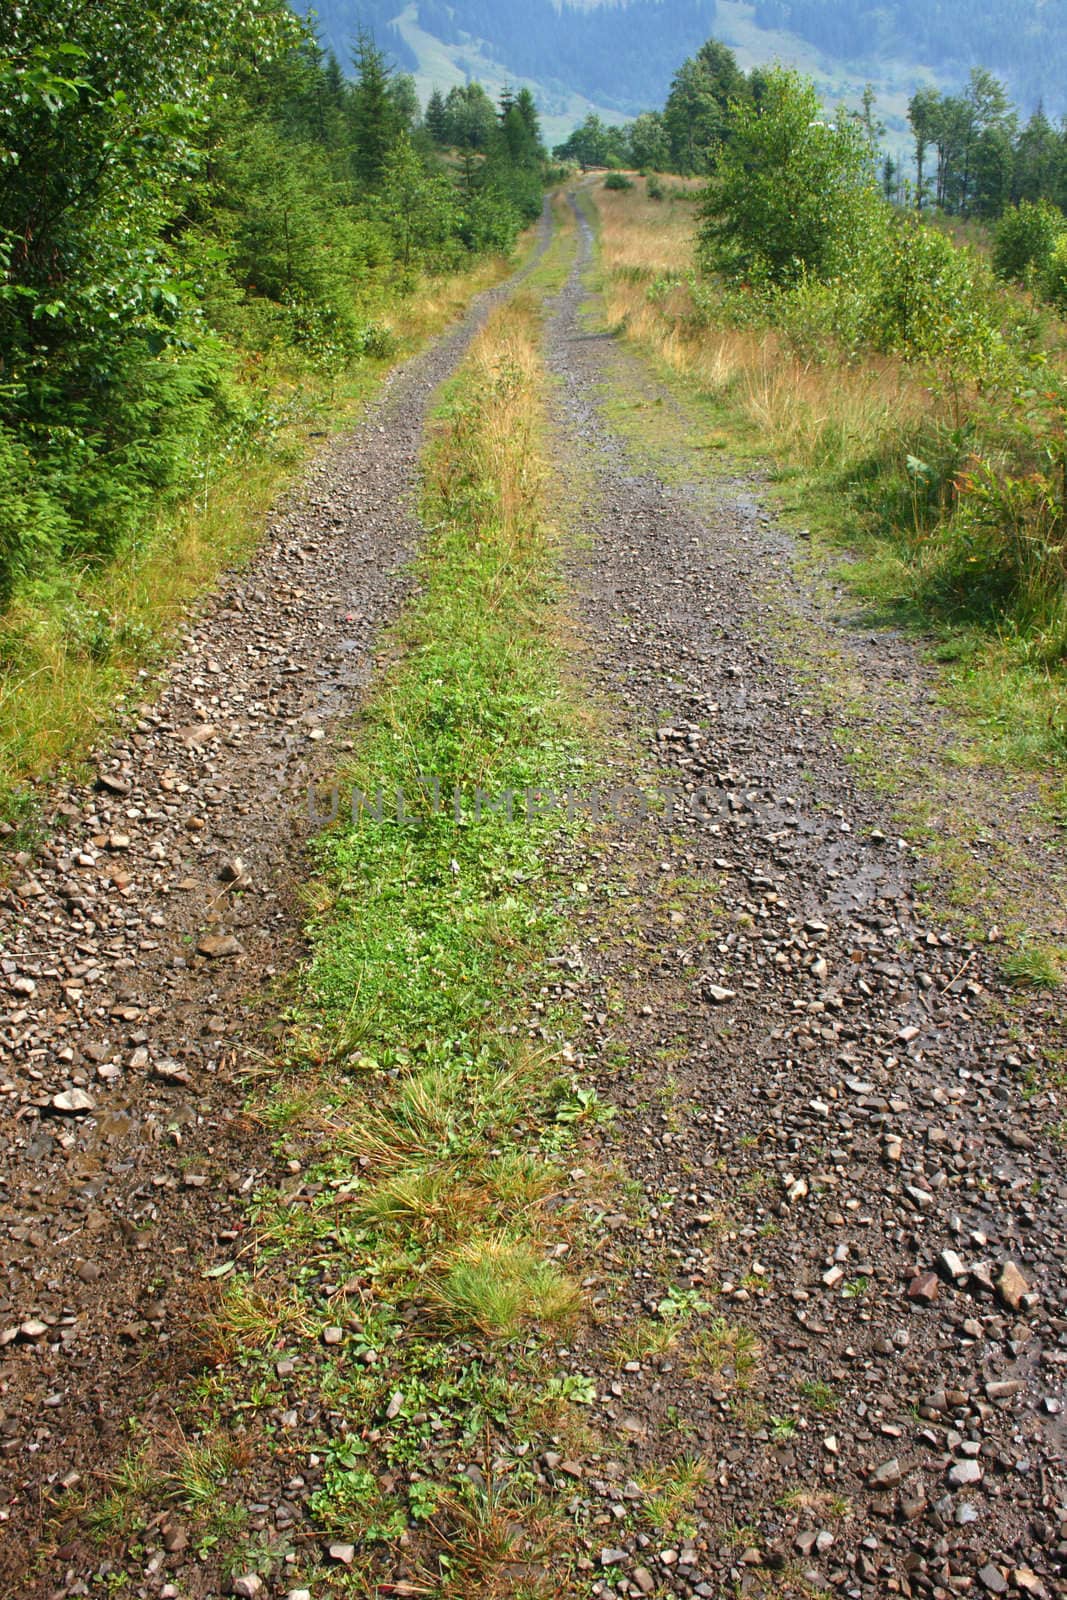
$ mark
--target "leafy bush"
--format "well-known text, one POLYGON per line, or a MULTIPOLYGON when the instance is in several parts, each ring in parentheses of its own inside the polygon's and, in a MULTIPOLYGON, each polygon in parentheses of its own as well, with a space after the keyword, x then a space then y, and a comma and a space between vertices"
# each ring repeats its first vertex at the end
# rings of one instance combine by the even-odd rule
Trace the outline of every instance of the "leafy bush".
POLYGON ((863 332, 867 343, 883 352, 900 354, 909 359, 934 359, 949 351, 973 367, 995 336, 995 325, 987 309, 988 294, 983 293, 982 270, 975 256, 955 246, 947 236, 917 221, 888 215, 886 231, 870 263, 863 332))
POLYGON ((657 202, 665 199, 666 193, 665 187, 661 179, 655 174, 650 174, 647 180, 646 189, 648 198, 657 202))
POLYGON ((35 463, 24 445, 0 424, 0 607, 7 607, 17 580, 55 555, 67 539, 70 529, 69 518, 61 505, 49 495, 40 480, 35 463))
POLYGON ((702 201, 701 266, 730 280, 788 285, 808 276, 826 281, 858 271, 867 251, 880 204, 875 188, 869 144, 858 125, 842 116, 833 124, 825 123, 814 86, 794 72, 778 68, 764 74, 759 101, 740 100, 733 106, 728 133, 702 201))
POLYGON ((1057 238, 1038 280, 1040 292, 1061 314, 1067 315, 1067 229, 1057 238))
POLYGON ((615 191, 624 191, 633 189, 634 185, 631 179, 624 173, 620 171, 612 171, 605 177, 603 185, 605 189, 615 191))
POLYGON ((1067 232, 1067 219, 1061 211, 1046 200, 1040 200, 1036 204, 1026 201, 1004 213, 995 229, 992 261, 995 273, 1002 279, 1023 282, 1033 273, 1040 280, 1048 269, 1058 240, 1067 232))

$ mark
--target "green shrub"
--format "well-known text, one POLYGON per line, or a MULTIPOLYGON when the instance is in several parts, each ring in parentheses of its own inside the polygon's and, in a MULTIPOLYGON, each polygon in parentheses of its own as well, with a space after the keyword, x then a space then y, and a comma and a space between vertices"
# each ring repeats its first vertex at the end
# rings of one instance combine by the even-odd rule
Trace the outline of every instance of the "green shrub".
POLYGON ((50 496, 40 481, 36 466, 25 446, 0 424, 0 609, 7 607, 17 581, 57 554, 70 536, 70 520, 62 505, 50 496))
POLYGON ((650 174, 647 180, 646 191, 649 199, 656 201, 663 201, 666 196, 665 187, 660 177, 655 174, 650 174))
POLYGON ((884 206, 875 190, 869 146, 860 127, 845 117, 827 124, 814 86, 792 71, 774 67, 764 75, 759 102, 738 101, 731 110, 729 133, 701 201, 700 265, 735 282, 794 284, 806 276, 826 281, 860 271, 884 206))
POLYGON ((915 358, 935 359, 949 352, 970 363, 971 369, 994 337, 994 324, 988 312, 988 296, 983 290, 981 263, 971 254, 955 245, 948 237, 916 220, 892 217, 870 267, 864 332, 867 342, 880 351, 915 358))
POLYGON ((1062 314, 1067 315, 1067 231, 1063 231, 1057 238, 1038 280, 1038 286, 1041 294, 1062 314))
POLYGON ((631 190, 634 186, 632 180, 624 173, 620 171, 612 171, 605 177, 603 185, 606 190, 620 191, 631 190))
POLYGON ((1057 242, 1067 231, 1067 217, 1056 207, 1044 199, 1035 204, 1025 201, 1004 213, 995 229, 992 261, 995 273, 1002 279, 1023 282, 1033 273, 1040 279, 1049 267, 1057 242))

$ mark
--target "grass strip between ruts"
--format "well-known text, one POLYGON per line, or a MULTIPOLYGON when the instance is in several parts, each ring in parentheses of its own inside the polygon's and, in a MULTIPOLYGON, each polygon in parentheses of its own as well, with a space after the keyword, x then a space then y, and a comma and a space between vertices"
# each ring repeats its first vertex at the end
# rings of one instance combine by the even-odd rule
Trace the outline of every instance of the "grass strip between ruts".
POLYGON ((313 956, 293 1026, 295 1061, 257 1108, 293 1169, 292 1181, 257 1199, 254 1252, 228 1280, 216 1322, 220 1363, 202 1380, 167 1480, 185 1480, 190 1460, 208 1464, 196 1536, 233 1571, 251 1569, 313 1584, 315 1594, 387 1592, 449 1596, 564 1594, 571 1583, 562 1502, 533 1467, 538 1450, 581 1437, 579 1404, 592 1398, 587 1379, 559 1371, 551 1341, 581 1313, 581 1288, 566 1267, 585 1213, 598 1210, 598 1182, 566 1157, 587 1126, 611 1114, 574 1075, 564 1008, 541 1011, 536 1032, 527 1025, 548 952, 566 936, 567 906, 585 892, 572 873, 578 826, 543 798, 593 783, 584 712, 569 686, 556 535, 549 521, 537 302, 523 293, 494 315, 441 406, 427 464, 424 510, 430 534, 419 566, 420 590, 393 637, 396 662, 362 714, 344 787, 367 798, 322 836, 312 926, 313 956), (272 1460, 308 1483, 315 1543, 243 1533, 241 1505, 268 1494, 272 1460), (332 1541, 355 1547, 341 1562, 324 1559, 332 1541))

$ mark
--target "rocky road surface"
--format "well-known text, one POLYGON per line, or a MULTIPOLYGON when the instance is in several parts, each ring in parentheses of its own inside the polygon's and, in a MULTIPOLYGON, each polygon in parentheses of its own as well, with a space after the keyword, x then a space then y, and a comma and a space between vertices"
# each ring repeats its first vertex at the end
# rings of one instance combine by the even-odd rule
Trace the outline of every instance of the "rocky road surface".
MULTIPOLYGON (((876 796, 861 791, 832 736, 834 715, 815 710, 773 647, 790 545, 743 482, 717 484, 709 517, 707 484, 665 483, 634 462, 601 411, 627 357, 581 318, 586 293, 577 269, 549 326, 550 365, 559 379, 558 434, 570 443, 577 484, 595 484, 583 525, 591 543, 576 572, 591 672, 637 759, 618 779, 689 797, 673 814, 624 825, 607 845, 607 867, 630 881, 611 937, 594 911, 595 938, 572 951, 561 992, 580 1002, 590 1023, 583 1060, 620 1113, 606 1150, 643 1186, 640 1221, 609 1216, 601 1243, 602 1329, 574 1359, 599 1377, 593 1419, 616 1450, 587 1473, 585 1518, 602 1531, 589 1556, 594 1595, 842 1592, 848 1596, 1067 1593, 1065 1179, 1060 1103, 1041 1087, 1064 1042, 1057 1007, 1008 1005, 989 948, 968 943, 924 909, 931 869, 897 838, 876 796), (642 1471, 673 1468, 684 1455, 705 1458, 685 1542, 616 1537, 642 1471), (642 1318, 662 1333, 665 1284, 678 1285, 678 1340, 660 1356, 639 1354, 642 1318)), ((673 402, 632 362, 628 390, 669 408, 673 402)), ((802 612, 807 597, 793 581, 790 602, 802 612)))
MULTIPOLYGON (((270 1159, 270 1134, 241 1115, 249 1069, 268 1061, 261 1029, 277 1015, 276 984, 301 958, 298 887, 305 872, 309 785, 337 764, 335 733, 375 674, 375 643, 411 591, 410 559, 420 533, 413 509, 429 402, 508 285, 481 295, 462 324, 391 376, 359 429, 326 446, 298 490, 278 509, 259 553, 190 624, 158 695, 95 760, 95 782, 58 789, 50 799, 47 842, 16 859, 0 901, 0 1223, 5 1272, 0 1289, 0 1595, 28 1595, 31 1558, 41 1528, 69 1496, 101 1488, 95 1469, 122 1458, 127 1417, 158 1397, 202 1354, 194 1345, 203 1258, 225 1260, 241 1250, 243 1205, 270 1159)), ((548 207, 529 271, 550 241, 548 207)))
MULTIPOLYGON (((553 307, 547 335, 564 472, 586 502, 587 545, 571 567, 586 648, 579 663, 615 725, 618 781, 690 795, 674 812, 609 828, 582 869, 590 884, 587 936, 555 958, 558 981, 537 1000, 575 1000, 587 1019, 580 1066, 619 1116, 592 1138, 641 1188, 598 1228, 587 1279, 597 1318, 558 1358, 595 1383, 588 1449, 580 1461, 548 1452, 535 1465, 543 1480, 567 1488, 582 1582, 593 1595, 930 1595, 1067 1594, 1063 1401, 1066 1337, 1063 1151, 1049 1131, 1064 1116, 1043 1074, 1061 1040, 1054 1007, 1009 1004, 990 956, 925 909, 930 869, 897 839, 876 798, 860 789, 832 737, 833 716, 814 709, 772 642, 781 597, 807 603, 789 573, 789 543, 742 484, 668 483, 631 458, 601 409, 626 357, 580 318, 586 291, 577 271, 553 307), (647 1507, 656 1478, 675 1502, 658 1535, 647 1507)), ((243 1118, 244 1079, 269 1050, 279 980, 298 963, 304 789, 338 759, 334 730, 373 676, 377 637, 408 594, 416 526, 408 510, 429 395, 461 355, 485 302, 465 325, 396 377, 360 431, 326 450, 300 495, 282 509, 257 560, 191 627, 161 695, 98 760, 96 786, 59 793, 49 842, 19 864, 4 898, 0 1083, 5 1149, 0 1211, 8 1270, 0 1315, 0 1595, 91 1593, 78 1547, 60 1549, 37 1584, 28 1575, 37 1530, 123 1456, 125 1418, 168 1406, 196 1361, 197 1288, 204 1266, 240 1255, 247 1197, 270 1162, 269 1134, 243 1118)), ((132 1585, 143 1596, 218 1594, 192 1554, 163 1544, 132 1585)), ((303 1522, 294 1502, 256 1505, 252 1528, 303 1522)), ((627 379, 670 406, 636 365, 627 379)), ((281 1577, 243 1592, 285 1593, 281 1577)))

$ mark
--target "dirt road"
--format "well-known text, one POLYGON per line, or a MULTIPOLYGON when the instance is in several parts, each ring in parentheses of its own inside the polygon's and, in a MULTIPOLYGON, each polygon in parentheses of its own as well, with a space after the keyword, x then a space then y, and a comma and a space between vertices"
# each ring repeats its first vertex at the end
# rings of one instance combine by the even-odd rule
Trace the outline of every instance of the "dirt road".
MULTIPOLYGON (((810 597, 790 573, 791 543, 760 508, 757 485, 723 476, 709 487, 679 450, 668 483, 636 461, 603 413, 620 396, 679 438, 688 430, 666 391, 581 316, 585 292, 577 272, 549 323, 550 362, 560 381, 559 430, 589 496, 590 548, 576 572, 595 679, 639 754, 630 781, 688 799, 632 833, 633 882, 622 937, 581 951, 583 1007, 603 1017, 619 993, 626 1003, 585 1041, 604 1096, 623 1109, 612 1146, 645 1191, 645 1227, 604 1236, 600 1282, 613 1288, 601 1348, 609 1352, 660 1300, 665 1261, 723 1320, 694 1316, 666 1354, 637 1362, 602 1390, 596 1421, 617 1444, 619 1469, 603 1486, 605 1510, 649 1457, 667 1466, 682 1450, 707 1457, 709 1473, 694 1493, 694 1538, 650 1557, 634 1546, 607 1565, 602 1593, 638 1592, 614 1581, 640 1563, 668 1592, 723 1595, 733 1581, 758 1589, 788 1567, 799 1582, 854 1595, 1049 1592, 1064 1575, 1064 1202, 1067 1195, 1055 1097, 1027 1089, 1063 1040, 1055 1008, 1009 1006, 990 950, 970 943, 931 907, 930 867, 899 839, 879 798, 859 787, 833 734, 837 720, 792 673, 776 645, 783 610, 810 615, 810 597), (739 1385, 737 1355, 759 1347, 739 1385)), ((840 631, 837 641, 869 679, 885 655, 840 631)), ((897 640, 892 655, 923 686, 913 647, 897 640)))
MULTIPOLYGON (((272 521, 260 553, 193 622, 156 698, 130 716, 127 733, 94 756, 95 778, 49 796, 46 842, 16 860, 0 911, 0 1221, 6 1270, 0 1292, 0 1592, 20 1595, 42 1527, 70 1495, 97 1490, 126 1448, 126 1419, 170 1402, 171 1386, 198 1360, 195 1308, 202 1259, 233 1256, 249 1194, 273 1159, 264 1132, 242 1116, 249 1074, 266 1067, 284 979, 302 957, 299 885, 307 873, 308 786, 337 768, 347 719, 376 674, 375 644, 410 592, 409 561, 421 535, 414 508, 430 399, 457 366, 507 284, 480 297, 464 322, 391 377, 359 430, 329 446, 272 521)), ((529 270, 547 247, 552 223, 547 211, 529 270)))
MULTIPOLYGON (((613 405, 648 407, 669 442, 675 401, 582 311, 591 236, 580 220, 580 261, 545 323, 561 479, 583 536, 568 567, 584 646, 576 667, 611 726, 614 777, 667 806, 607 827, 591 860, 589 935, 557 953, 567 975, 547 989, 581 1006, 580 1061, 618 1117, 589 1143, 631 1180, 628 1204, 598 1220, 585 1269, 596 1316, 555 1357, 593 1386, 586 1460, 539 1454, 538 1481, 567 1504, 575 1561, 493 1593, 885 1596, 1066 1592, 1064 1161, 1052 1128, 1063 1116, 1046 1071, 1062 1041, 1053 1004, 1021 1005, 1002 987, 991 951, 937 911, 942 888, 844 758, 834 721, 781 650, 782 615, 809 616, 812 603, 753 481, 701 473, 683 450, 657 475, 610 421, 613 405), (630 1514, 641 1499, 660 1505, 644 1522, 630 1514)), ((419 535, 409 508, 430 394, 461 354, 478 314, 396 378, 359 432, 325 454, 304 491, 279 513, 260 557, 195 624, 160 696, 98 761, 96 782, 57 795, 54 833, 15 873, 5 903, 1 1085, 6 1147, 0 1211, 9 1268, 0 1322, 5 1594, 30 1593, 27 1552, 64 1500, 122 1457, 125 1417, 169 1406, 199 1359, 189 1302, 204 1266, 233 1256, 248 1226, 247 1199, 275 1158, 242 1109, 249 1068, 268 1061, 282 978, 300 961, 301 793, 336 760, 345 717, 373 681, 375 639, 410 591, 405 565, 419 535)), ((217 1566, 180 1548, 126 1569, 132 1593, 221 1593, 217 1566)), ((49 1558, 40 1593, 91 1593, 91 1555, 76 1538, 49 1558)), ((861 676, 886 652, 841 636, 861 676)), ((911 645, 893 641, 892 660, 925 693, 911 645)), ((248 1592, 287 1593, 281 1575, 248 1592)), ((294 1488, 286 1519, 306 1516, 294 1488)))

